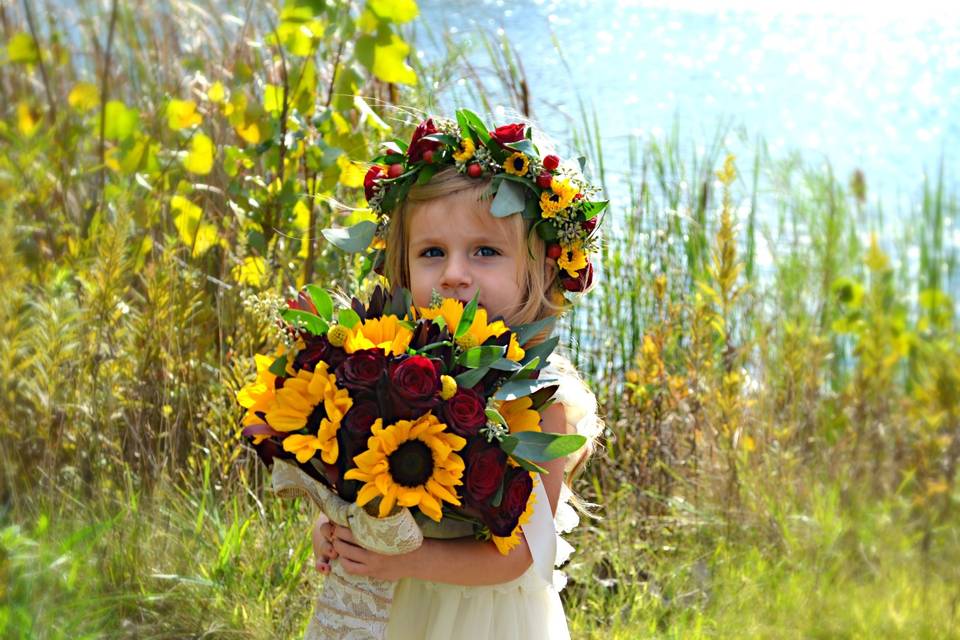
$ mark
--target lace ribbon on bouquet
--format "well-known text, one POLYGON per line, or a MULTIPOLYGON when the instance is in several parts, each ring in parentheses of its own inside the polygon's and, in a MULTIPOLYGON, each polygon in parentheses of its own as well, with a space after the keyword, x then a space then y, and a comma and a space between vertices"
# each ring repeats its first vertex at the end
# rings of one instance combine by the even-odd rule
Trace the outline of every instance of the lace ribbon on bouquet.
MULTIPOLYGON (((314 612, 305 634, 305 640, 381 640, 386 637, 386 629, 395 583, 346 573, 335 560, 316 603, 314 612)), ((378 518, 369 514, 356 504, 347 502, 297 467, 281 459, 274 459, 272 473, 273 491, 281 497, 309 497, 333 523, 350 528, 354 537, 361 546, 381 554, 399 554, 411 552, 422 544, 423 536, 410 511, 404 508, 394 515, 384 518, 378 518)))

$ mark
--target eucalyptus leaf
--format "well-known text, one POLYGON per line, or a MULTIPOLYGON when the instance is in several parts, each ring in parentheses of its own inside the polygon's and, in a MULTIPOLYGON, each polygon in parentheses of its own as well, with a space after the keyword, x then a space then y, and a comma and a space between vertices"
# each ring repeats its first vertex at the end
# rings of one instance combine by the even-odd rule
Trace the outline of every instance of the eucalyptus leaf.
POLYGON ((556 321, 556 318, 551 316, 534 322, 518 326, 514 331, 517 337, 518 344, 522 346, 526 345, 528 341, 548 327, 552 328, 556 321))
POLYGON ((496 361, 500 360, 506 351, 506 347, 493 345, 494 346, 480 346, 469 349, 460 354, 456 363, 470 368, 487 367, 491 366, 496 361))
POLYGON ((493 362, 489 365, 492 369, 509 372, 519 371, 523 368, 521 364, 517 362, 505 358, 501 358, 493 362))
POLYGON ((494 399, 501 400, 515 400, 529 395, 541 388, 549 386, 557 381, 551 379, 523 379, 519 380, 511 380, 507 382, 497 390, 494 399))
POLYGON ((531 361, 536 357, 540 359, 540 362, 546 362, 548 357, 553 351, 559 342, 559 336, 554 336, 537 345, 525 350, 525 356, 521 363, 526 364, 531 361))
POLYGON ((587 440, 585 436, 578 434, 560 434, 531 431, 527 431, 512 434, 503 438, 501 445, 504 451, 513 456, 536 462, 546 462, 567 456, 583 447, 587 440))
POLYGON ((375 234, 377 226, 374 222, 368 220, 364 220, 348 228, 331 228, 322 230, 322 233, 327 240, 342 250, 349 253, 357 253, 366 249, 370 244, 375 234))
POLYGON ((524 139, 519 141, 509 143, 505 145, 507 149, 515 151, 521 152, 528 156, 535 157, 539 157, 539 151, 530 139, 524 139))
POLYGON ((504 217, 524 211, 525 203, 525 196, 523 188, 514 182, 509 180, 502 180, 498 188, 496 194, 491 204, 491 213, 496 217, 504 217))
POLYGON ((510 455, 510 457, 517 465, 526 470, 531 472, 545 474, 549 472, 546 469, 540 466, 535 463, 518 456, 510 455))
POLYGON ((458 375, 455 379, 457 383, 458 387, 471 388, 477 385, 489 371, 489 367, 481 367, 472 369, 458 375))

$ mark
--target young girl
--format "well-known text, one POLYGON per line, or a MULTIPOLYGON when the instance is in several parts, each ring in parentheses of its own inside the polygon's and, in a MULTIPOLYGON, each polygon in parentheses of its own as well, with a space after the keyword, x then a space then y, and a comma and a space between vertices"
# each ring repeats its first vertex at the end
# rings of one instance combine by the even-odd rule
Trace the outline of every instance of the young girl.
MULTIPOLYGON (((440 130, 459 140, 454 147, 426 138, 438 130, 430 119, 419 126, 409 147, 400 165, 406 171, 388 170, 382 184, 369 179, 384 174, 379 166, 368 173, 367 196, 374 208, 387 197, 388 190, 426 165, 441 165, 425 183, 411 185, 404 198, 396 203, 385 226, 385 275, 392 285, 410 289, 417 307, 429 307, 436 293, 468 302, 479 291, 479 301, 490 317, 501 316, 513 326, 560 314, 567 303, 562 293, 588 289, 593 271, 586 258, 593 241, 596 207, 575 204, 573 189, 588 188, 574 172, 560 167, 557 156, 536 157, 532 144, 522 144, 524 125, 506 125, 483 136, 471 120, 465 126, 440 121, 440 130), (530 230, 536 221, 520 212, 509 214, 490 197, 491 178, 500 172, 539 181, 542 206, 540 219, 549 219, 557 235, 552 243, 530 230)), ((424 544, 416 551, 400 556, 381 555, 358 546, 347 527, 334 526, 321 515, 314 528, 313 537, 318 569, 326 574, 335 558, 348 573, 397 581, 387 632, 388 639, 552 639, 569 637, 555 579, 546 581, 533 559, 548 554, 548 572, 554 560, 565 561, 569 548, 554 532, 567 530, 576 523, 564 477, 584 462, 589 446, 572 456, 543 464, 549 473, 539 476, 556 526, 529 536, 507 555, 501 555, 492 543, 475 540, 469 525, 448 519, 424 524, 424 544)), ((541 429, 556 433, 580 432, 592 440, 597 434, 596 401, 567 359, 554 355, 540 376, 559 379, 558 401, 543 411, 541 429)))

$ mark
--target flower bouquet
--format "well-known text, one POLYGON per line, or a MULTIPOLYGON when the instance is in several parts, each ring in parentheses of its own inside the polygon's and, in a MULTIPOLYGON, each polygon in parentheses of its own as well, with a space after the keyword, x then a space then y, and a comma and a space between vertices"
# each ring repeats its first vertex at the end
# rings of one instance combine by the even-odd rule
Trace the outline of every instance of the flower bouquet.
MULTIPOLYGON (((475 298, 467 304, 455 299, 434 300, 430 308, 415 309, 409 291, 376 289, 367 305, 354 298, 349 308, 335 310, 332 298, 320 287, 308 286, 279 315, 288 343, 277 357, 257 355, 257 380, 238 391, 238 402, 245 408, 242 431, 271 470, 274 490, 282 496, 309 496, 334 523, 349 526, 360 545, 385 554, 416 550, 423 538, 419 524, 440 523, 444 518, 466 523, 479 539, 490 540, 504 555, 519 543, 519 532, 534 511, 537 464, 570 454, 584 445, 584 437, 540 432, 540 412, 550 403, 557 386, 539 373, 559 339, 536 340, 551 328, 551 319, 510 329, 500 320, 491 320, 475 298)), ((336 563, 319 598, 310 630, 319 637, 383 637, 394 583, 348 575, 336 563)))

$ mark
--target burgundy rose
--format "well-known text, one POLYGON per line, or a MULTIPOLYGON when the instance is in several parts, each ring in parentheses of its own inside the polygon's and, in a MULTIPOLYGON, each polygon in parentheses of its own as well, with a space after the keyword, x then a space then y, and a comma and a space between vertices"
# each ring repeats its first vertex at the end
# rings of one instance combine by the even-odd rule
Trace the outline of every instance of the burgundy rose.
POLYGON ((518 123, 500 126, 490 133, 490 136, 497 142, 502 145, 523 140, 524 136, 525 125, 518 123))
POLYGON ((409 146, 407 150, 407 154, 410 160, 415 162, 423 159, 424 152, 428 150, 434 151, 442 146, 440 142, 429 140, 422 140, 425 136, 437 133, 439 132, 430 118, 419 124, 414 132, 409 146))
POLYGON ((473 441, 469 446, 465 455, 465 488, 467 499, 475 506, 481 506, 483 502, 492 497, 500 487, 506 468, 507 454, 498 446, 487 443, 482 437, 473 441))
POLYGON ((353 392, 357 392, 373 390, 379 382, 386 367, 386 361, 382 348, 358 350, 347 357, 336 371, 339 384, 353 392))
POLYGON ((325 335, 316 336, 311 334, 304 335, 305 346, 297 354, 294 361, 294 369, 304 369, 310 371, 314 371, 317 364, 321 360, 327 363, 331 370, 335 370, 347 356, 343 349, 332 346, 325 335))
POLYGON ((391 362, 389 366, 390 393, 396 419, 411 419, 431 410, 437 405, 439 392, 441 387, 439 367, 433 360, 421 355, 414 355, 397 362, 391 362))
POLYGON ((450 430, 458 435, 465 437, 475 436, 486 423, 485 404, 483 399, 475 390, 468 388, 458 388, 454 396, 442 404, 440 412, 440 417, 448 426, 450 430))
POLYGON ((373 424, 380 415, 379 408, 376 402, 370 400, 366 400, 355 403, 344 416, 342 425, 352 440, 364 442, 371 434, 371 428, 373 424))
POLYGON ((369 169, 364 178, 364 183, 365 196, 368 202, 373 198, 374 194, 375 183, 383 174, 383 166, 375 165, 369 169))
POLYGON ((565 290, 572 292, 582 292, 588 290, 592 284, 593 278, 593 269, 592 264, 588 263, 586 267, 577 272, 577 277, 565 277, 561 279, 561 283, 565 290))
POLYGON ((503 496, 499 508, 488 510, 485 514, 484 520, 494 535, 502 537, 511 535, 527 505, 528 500, 533 488, 533 483, 530 473, 518 467, 508 469, 505 480, 503 496))

